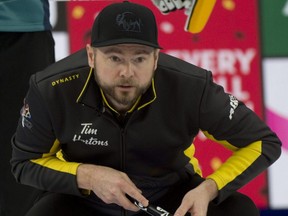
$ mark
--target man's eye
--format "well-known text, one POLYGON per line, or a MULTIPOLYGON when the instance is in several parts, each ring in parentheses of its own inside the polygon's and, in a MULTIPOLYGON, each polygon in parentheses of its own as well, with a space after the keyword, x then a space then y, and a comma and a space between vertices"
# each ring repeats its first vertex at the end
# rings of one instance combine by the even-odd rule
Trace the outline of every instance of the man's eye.
POLYGON ((119 57, 115 56, 111 56, 110 59, 111 61, 116 62, 120 62, 121 61, 119 57))
POLYGON ((144 61, 146 59, 143 57, 138 57, 134 60, 136 63, 140 63, 144 61))

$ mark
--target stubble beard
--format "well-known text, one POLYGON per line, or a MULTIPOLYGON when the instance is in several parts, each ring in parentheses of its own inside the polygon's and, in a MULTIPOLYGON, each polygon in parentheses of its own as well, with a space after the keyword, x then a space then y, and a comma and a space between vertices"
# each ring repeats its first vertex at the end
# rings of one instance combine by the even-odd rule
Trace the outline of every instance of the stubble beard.
POLYGON ((94 67, 94 73, 95 79, 97 83, 109 101, 111 103, 116 102, 119 107, 123 107, 123 110, 122 110, 118 108, 118 111, 126 111, 130 109, 135 103, 139 97, 145 93, 151 84, 151 81, 141 86, 137 85, 134 80, 130 78, 127 79, 123 78, 119 79, 115 84, 111 85, 109 85, 105 83, 98 77, 97 72, 94 67), (125 92, 126 91, 117 91, 117 87, 122 86, 126 86, 124 85, 133 86, 134 90, 133 92, 129 91, 125 92))

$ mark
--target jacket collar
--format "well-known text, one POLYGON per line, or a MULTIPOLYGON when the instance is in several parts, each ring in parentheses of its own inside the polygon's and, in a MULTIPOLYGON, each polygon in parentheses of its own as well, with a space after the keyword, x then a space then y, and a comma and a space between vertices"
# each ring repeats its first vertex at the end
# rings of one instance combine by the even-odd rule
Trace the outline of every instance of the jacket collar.
MULTIPOLYGON (((95 82, 93 70, 91 67, 87 77, 84 85, 82 89, 79 94, 78 99, 77 97, 76 103, 79 103, 85 105, 94 109, 101 110, 103 109, 103 97, 100 89, 96 82, 95 82)), ((153 77, 151 85, 144 94, 141 98, 140 101, 137 101, 137 107, 136 109, 133 105, 133 110, 137 109, 138 110, 139 110, 145 107, 157 99, 156 91, 153 77)))

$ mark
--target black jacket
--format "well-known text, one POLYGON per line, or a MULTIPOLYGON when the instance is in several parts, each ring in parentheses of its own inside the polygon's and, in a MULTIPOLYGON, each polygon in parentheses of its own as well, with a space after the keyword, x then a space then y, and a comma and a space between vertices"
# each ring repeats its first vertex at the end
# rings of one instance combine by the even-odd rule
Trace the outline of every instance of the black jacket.
MULTIPOLYGON (((249 109, 241 102, 231 95, 225 93, 222 87, 214 83, 210 72, 165 54, 161 54, 156 72, 151 86, 143 96, 137 109, 130 113, 126 122, 119 122, 110 109, 104 103, 99 89, 94 79, 93 70, 89 68, 85 50, 81 50, 31 77, 30 87, 24 102, 16 134, 12 142, 13 146, 13 157, 11 161, 13 172, 19 182, 45 190, 62 193, 81 195, 78 189, 75 176, 77 168, 80 163, 88 163, 112 167, 126 173, 133 179, 144 179, 157 183, 158 179, 162 179, 182 169, 190 163, 191 172, 201 174, 197 160, 194 156, 194 149, 193 140, 201 129, 208 138, 217 141, 234 152, 230 159, 208 177, 216 181, 219 191, 218 203, 232 192, 238 189, 256 176, 270 165, 279 157, 281 150, 281 143, 275 134, 249 109)), ((167 185, 175 183, 167 178, 167 185)), ((146 192, 139 183, 138 187, 146 192)))

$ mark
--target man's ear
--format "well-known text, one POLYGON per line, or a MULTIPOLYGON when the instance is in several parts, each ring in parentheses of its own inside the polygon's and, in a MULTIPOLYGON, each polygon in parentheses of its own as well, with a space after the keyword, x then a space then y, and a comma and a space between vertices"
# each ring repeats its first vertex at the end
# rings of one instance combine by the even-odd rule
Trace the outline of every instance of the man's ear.
POLYGON ((160 49, 156 49, 154 52, 155 63, 154 66, 154 72, 157 68, 159 57, 160 49))
POLYGON ((88 59, 88 63, 91 68, 94 68, 94 57, 95 59, 94 51, 90 44, 87 44, 86 46, 86 50, 88 59))

